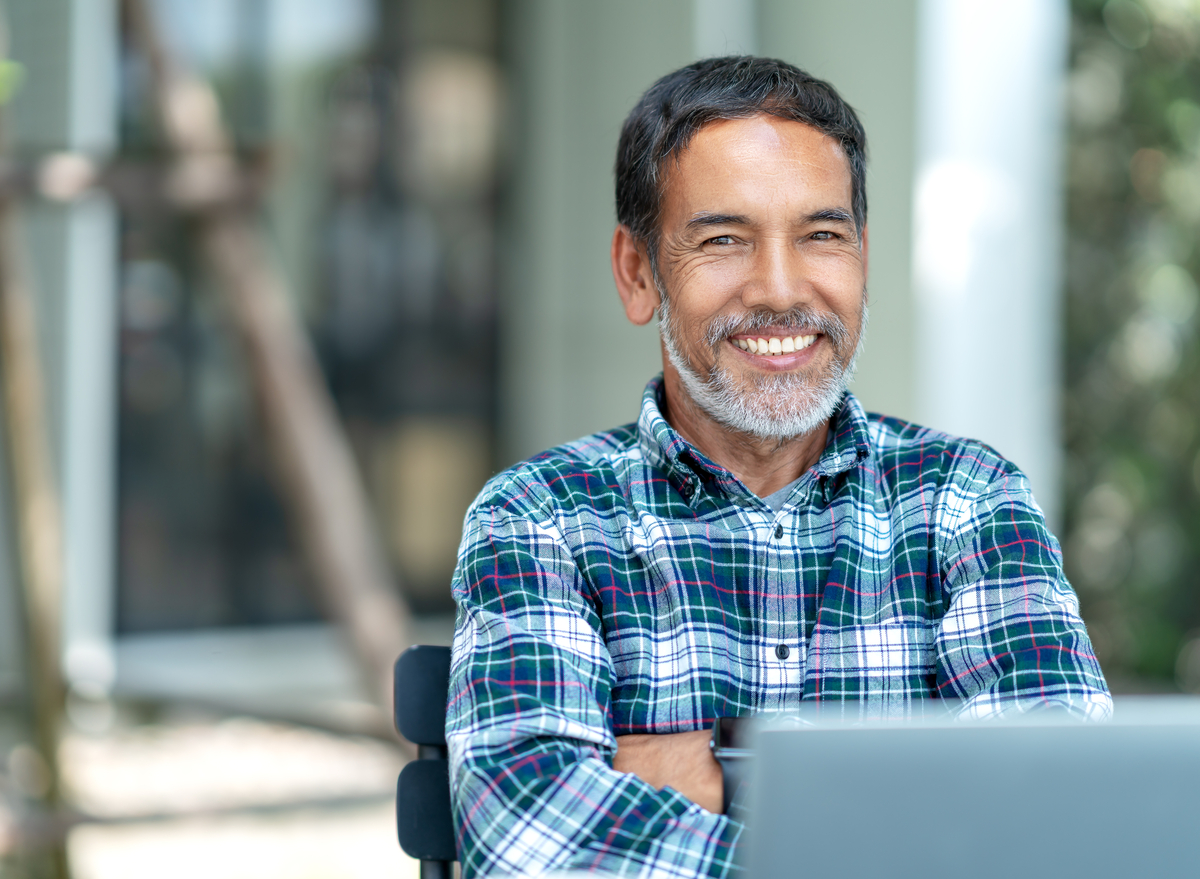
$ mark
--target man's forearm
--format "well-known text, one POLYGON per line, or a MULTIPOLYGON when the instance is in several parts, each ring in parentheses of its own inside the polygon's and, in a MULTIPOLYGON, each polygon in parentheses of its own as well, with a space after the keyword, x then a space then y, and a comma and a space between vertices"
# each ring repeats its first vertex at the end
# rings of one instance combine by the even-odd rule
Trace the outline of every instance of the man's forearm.
POLYGON ((705 809, 715 814, 722 813, 723 783, 720 767, 712 755, 710 745, 711 732, 707 730, 697 730, 691 732, 668 734, 636 734, 617 737, 618 750, 613 760, 613 768, 619 771, 632 773, 660 790, 669 786, 705 809))

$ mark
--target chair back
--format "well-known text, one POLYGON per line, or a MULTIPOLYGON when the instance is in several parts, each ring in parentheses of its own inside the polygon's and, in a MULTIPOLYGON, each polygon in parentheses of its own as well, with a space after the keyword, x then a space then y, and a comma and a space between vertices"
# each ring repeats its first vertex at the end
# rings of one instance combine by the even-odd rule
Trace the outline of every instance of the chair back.
POLYGON ((405 766, 399 777, 397 787, 397 829, 400 846, 405 853, 421 862, 421 879, 450 878, 450 864, 456 859, 455 836, 450 804, 445 725, 449 678, 450 648, 420 645, 407 649, 394 664, 394 721, 399 734, 418 746, 418 758, 405 766))

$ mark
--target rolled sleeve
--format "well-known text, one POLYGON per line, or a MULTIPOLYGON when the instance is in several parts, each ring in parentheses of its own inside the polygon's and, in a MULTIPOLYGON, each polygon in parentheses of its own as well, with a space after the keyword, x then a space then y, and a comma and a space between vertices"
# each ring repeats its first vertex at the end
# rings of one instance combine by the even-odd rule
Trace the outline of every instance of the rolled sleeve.
POLYGON ((469 513, 454 583, 458 614, 453 653, 447 727, 451 769, 451 795, 464 877, 580 870, 646 877, 723 876, 732 869, 732 853, 742 827, 724 816, 712 815, 669 788, 659 791, 631 774, 618 773, 610 767, 617 747, 610 716, 614 670, 601 633, 601 623, 572 558, 552 520, 538 518, 535 511, 480 504, 469 513))
POLYGON ((1050 533, 1023 474, 1010 467, 979 493, 954 491, 955 497, 943 505, 943 534, 948 535, 943 580, 947 604, 935 637, 938 694, 965 700, 961 711, 964 716, 984 717, 1054 705, 1089 719, 1106 719, 1112 712, 1112 700, 1080 615, 1077 597, 1064 575, 1060 546, 1050 533))

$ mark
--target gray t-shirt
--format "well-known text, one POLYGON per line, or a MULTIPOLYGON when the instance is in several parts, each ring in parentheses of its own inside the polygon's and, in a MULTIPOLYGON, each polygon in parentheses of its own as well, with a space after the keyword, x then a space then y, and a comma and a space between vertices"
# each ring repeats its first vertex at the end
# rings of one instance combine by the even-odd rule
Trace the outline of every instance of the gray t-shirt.
POLYGON ((792 490, 803 477, 799 477, 775 492, 761 499, 771 508, 776 512, 780 510, 786 501, 792 490))

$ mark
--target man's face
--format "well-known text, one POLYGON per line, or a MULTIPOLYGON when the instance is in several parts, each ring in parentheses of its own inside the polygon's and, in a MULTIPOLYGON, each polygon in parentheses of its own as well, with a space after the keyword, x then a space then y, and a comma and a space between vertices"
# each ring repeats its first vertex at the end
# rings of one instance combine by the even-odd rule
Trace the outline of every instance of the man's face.
POLYGON ((850 167, 841 146, 809 125, 764 115, 709 124, 699 132, 677 162, 666 165, 658 262, 661 298, 660 315, 664 347, 686 393, 711 418, 737 431, 763 437, 789 437, 812 432, 833 414, 853 370, 865 318, 866 252, 853 221, 850 167))

